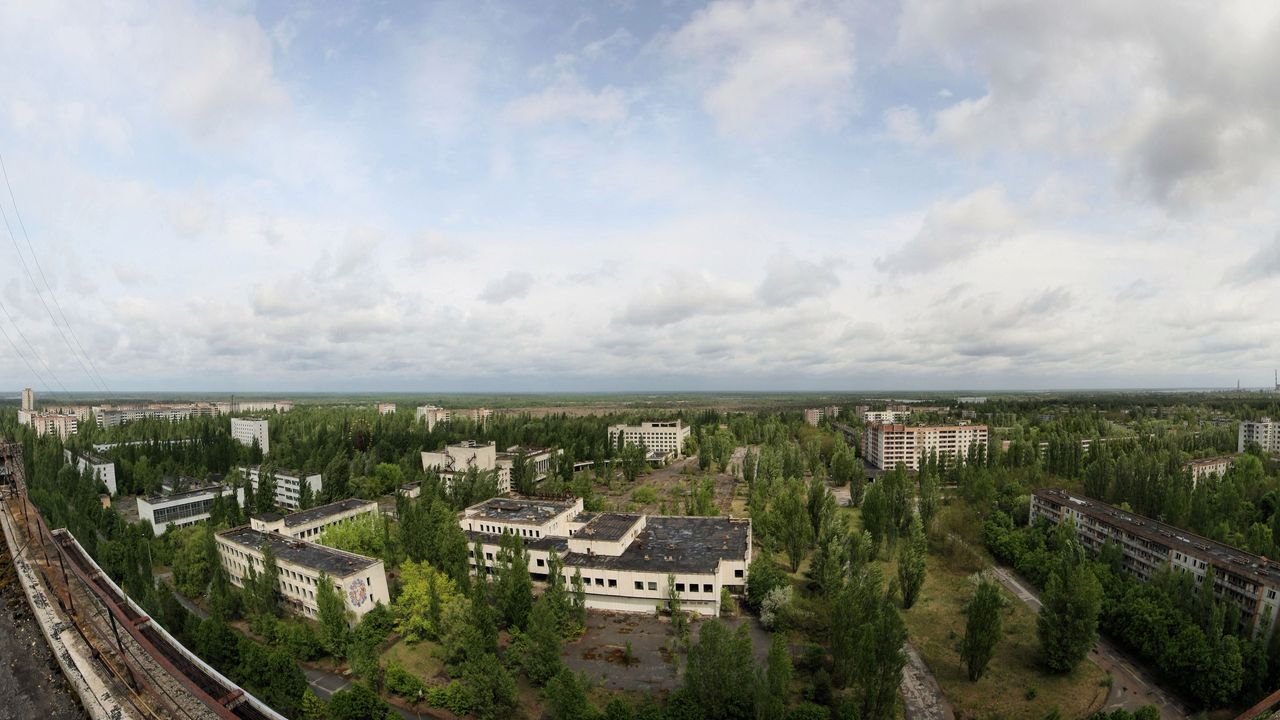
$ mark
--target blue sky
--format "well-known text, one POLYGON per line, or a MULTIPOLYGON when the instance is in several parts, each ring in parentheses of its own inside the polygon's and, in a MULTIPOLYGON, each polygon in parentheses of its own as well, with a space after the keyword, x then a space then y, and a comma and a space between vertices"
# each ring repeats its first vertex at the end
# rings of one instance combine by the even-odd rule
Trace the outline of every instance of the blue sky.
POLYGON ((32 247, 0 191, 15 237, 0 236, 0 322, 15 344, 0 343, 0 374, 9 386, 85 389, 104 384, 114 389, 505 390, 1003 388, 1264 384, 1279 361, 1280 287, 1280 95, 1270 70, 1280 64, 1280 20, 1270 3, 1084 2, 1064 5, 997 0, 458 3, 191 3, 181 1, 92 7, 43 0, 0 6, 0 58, 9 88, 0 98, 0 146, 32 247))

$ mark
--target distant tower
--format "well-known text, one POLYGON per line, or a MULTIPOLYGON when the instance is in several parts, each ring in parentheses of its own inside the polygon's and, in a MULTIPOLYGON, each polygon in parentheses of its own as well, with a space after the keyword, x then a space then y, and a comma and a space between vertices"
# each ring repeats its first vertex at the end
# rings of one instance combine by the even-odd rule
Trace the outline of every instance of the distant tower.
POLYGON ((31 388, 25 388, 22 392, 21 409, 25 411, 34 411, 34 395, 31 388))
POLYGON ((1274 388, 1275 392, 1280 393, 1280 370, 1275 370, 1275 381, 1274 388))

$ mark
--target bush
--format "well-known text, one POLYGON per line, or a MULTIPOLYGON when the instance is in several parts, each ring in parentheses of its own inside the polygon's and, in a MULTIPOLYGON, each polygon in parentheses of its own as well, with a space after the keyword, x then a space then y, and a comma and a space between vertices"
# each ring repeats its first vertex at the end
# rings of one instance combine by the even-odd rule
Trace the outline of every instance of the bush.
POLYGON ((830 720, 830 712, 828 708, 813 703, 805 702, 789 709, 786 716, 787 720, 830 720))
POLYGON ((426 701, 429 706, 446 709, 457 715, 464 715, 470 711, 472 702, 467 689, 457 680, 453 680, 446 685, 429 687, 426 692, 426 701))
POLYGON ((792 619, 791 607, 793 596, 793 592, 790 586, 772 588, 761 603, 760 614, 761 625, 772 631, 785 629, 789 626, 792 619))
POLYGON ((410 673, 398 661, 392 660, 386 666, 384 674, 384 682, 388 691, 394 694, 414 702, 420 701, 428 697, 428 686, 418 677, 410 673))
POLYGON ((633 492, 632 497, 633 502, 645 505, 654 504, 657 500, 657 492, 652 486, 644 485, 639 487, 633 492))
POLYGON ((310 622, 300 621, 281 622, 277 624, 274 641, 283 646, 288 653, 299 660, 314 660, 323 654, 323 648, 310 622))

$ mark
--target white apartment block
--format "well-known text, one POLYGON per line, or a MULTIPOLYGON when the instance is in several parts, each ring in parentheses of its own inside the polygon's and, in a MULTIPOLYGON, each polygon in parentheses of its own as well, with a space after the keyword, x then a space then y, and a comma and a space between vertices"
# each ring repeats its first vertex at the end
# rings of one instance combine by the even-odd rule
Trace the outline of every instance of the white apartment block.
POLYGON ((1193 488, 1202 480, 1211 477, 1222 477, 1235 463, 1235 456, 1221 456, 1194 460, 1185 463, 1184 468, 1190 472, 1193 488))
POLYGON ((642 445, 651 453, 673 454, 677 457, 682 457, 685 441, 690 435, 691 429, 679 420, 671 421, 647 421, 638 426, 622 425, 613 425, 608 428, 610 446, 617 447, 623 444, 642 445))
POLYGON ((105 484, 109 494, 113 496, 117 494, 116 476, 114 463, 110 460, 88 452, 74 453, 68 449, 64 449, 64 457, 67 463, 75 466, 79 473, 84 473, 87 469, 91 470, 94 477, 105 484))
POLYGON ((864 459, 877 468, 891 471, 900 462, 910 470, 918 470, 922 458, 934 453, 940 458, 950 458, 947 462, 966 461, 972 446, 986 447, 988 443, 988 427, 983 425, 918 426, 872 423, 866 426, 862 435, 862 448, 864 459))
POLYGON ((231 437, 246 446, 251 446, 256 438, 263 455, 269 454, 269 422, 265 419, 241 418, 231 418, 231 437))
POLYGON ((1171 525, 1058 489, 1036 489, 1031 496, 1030 523, 1042 518, 1056 524, 1071 520, 1077 538, 1087 550, 1097 553, 1107 541, 1114 543, 1122 552, 1124 570, 1145 582, 1169 568, 1191 573, 1199 584, 1211 565, 1215 571, 1215 594, 1220 601, 1230 602, 1240 609, 1240 626, 1256 633, 1264 626, 1274 628, 1280 603, 1280 563, 1226 545, 1191 533, 1171 525))
POLYGON ((447 423, 451 418, 451 411, 434 405, 425 405, 416 407, 415 418, 417 422, 426 422, 428 431, 434 430, 435 425, 441 423, 447 423))
POLYGON ((529 556, 529 572, 538 581, 556 582, 547 576, 550 552, 557 552, 564 566, 559 582, 569 584, 576 571, 582 573, 587 607, 596 610, 653 613, 656 606, 665 605, 671 581, 684 609, 711 617, 718 616, 721 589, 739 592, 745 587, 747 569, 752 555, 750 520, 718 517, 678 517, 620 513, 583 513, 581 498, 556 501, 496 497, 466 509, 459 521, 471 544, 471 567, 491 574, 497 562, 503 532, 521 537, 529 556), (482 557, 475 556, 477 542, 482 557))
POLYGON ((288 537, 303 540, 312 540, 319 537, 327 528, 367 515, 378 516, 379 512, 378 502, 374 501, 351 498, 282 516, 271 513, 258 515, 251 518, 251 527, 257 531, 275 533, 288 537))
MULTIPOLYGON (((495 443, 491 442, 487 445, 480 445, 471 440, 455 445, 448 446, 441 452, 422 452, 423 470, 434 470, 441 479, 447 492, 451 485, 454 477, 465 473, 471 466, 480 471, 495 471, 499 493, 504 494, 512 492, 512 472, 516 461, 522 451, 533 473, 535 484, 545 480, 550 470, 551 458, 564 452, 559 449, 511 446, 504 452, 497 452, 495 443)), ((409 497, 417 498, 421 492, 421 482, 411 482, 401 487, 401 492, 409 497)))
POLYGON ((378 403, 376 408, 379 415, 385 415, 394 414, 396 411, 396 403, 378 403))
POLYGON ((837 405, 817 408, 809 408, 804 410, 804 415, 806 423, 812 426, 817 426, 825 419, 835 419, 839 417, 840 409, 837 405))
MULTIPOLYGON (((146 498, 137 497, 137 508, 139 519, 149 521, 156 536, 162 535, 170 527, 183 527, 207 520, 214 502, 218 496, 230 494, 230 487, 223 485, 214 485, 168 495, 158 495, 146 498)), ((237 488, 236 497, 241 506, 245 505, 243 487, 237 488)))
POLYGON ((911 417, 911 410, 906 409, 904 410, 865 411, 862 414, 863 423, 898 424, 909 422, 911 417))
POLYGON ((216 537, 221 562, 233 584, 243 588, 251 566, 259 575, 263 570, 263 547, 270 547, 279 568, 279 589, 288 607, 295 613, 312 618, 317 616, 316 590, 321 572, 326 573, 348 610, 357 620, 380 603, 389 604, 390 600, 384 564, 381 560, 339 550, 272 532, 262 532, 247 525, 218 533, 216 537))
POLYGON ((21 396, 21 404, 20 409, 29 412, 34 411, 34 394, 32 388, 23 388, 21 396))
POLYGON ((1248 443, 1258 443, 1264 452, 1271 453, 1280 453, 1280 423, 1274 422, 1268 417, 1264 417, 1260 422, 1244 421, 1240 422, 1238 437, 1238 452, 1244 452, 1248 443))
MULTIPOLYGON (((43 412, 31 412, 26 414, 26 424, 34 428, 38 436, 42 437, 49 434, 55 434, 64 441, 78 431, 79 418, 74 414, 43 412)), ((23 413, 19 413, 19 421, 23 421, 23 413)))
MULTIPOLYGON (((318 497, 322 489, 322 476, 319 472, 309 475, 294 471, 274 470, 275 486, 275 501, 278 506, 296 510, 300 505, 301 489, 304 482, 310 485, 313 497, 318 497)), ((259 485, 261 466, 241 467, 241 471, 244 477, 248 478, 255 493, 259 485)))

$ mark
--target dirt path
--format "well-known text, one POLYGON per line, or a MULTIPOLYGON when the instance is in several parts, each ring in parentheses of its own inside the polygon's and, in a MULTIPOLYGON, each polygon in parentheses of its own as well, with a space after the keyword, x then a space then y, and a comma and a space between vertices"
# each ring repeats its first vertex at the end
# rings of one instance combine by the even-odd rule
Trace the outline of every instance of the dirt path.
POLYGON ((904 644, 903 649, 907 656, 907 663, 904 667, 901 688, 904 700, 906 720, 954 720, 954 711, 924 660, 909 642, 904 644))

